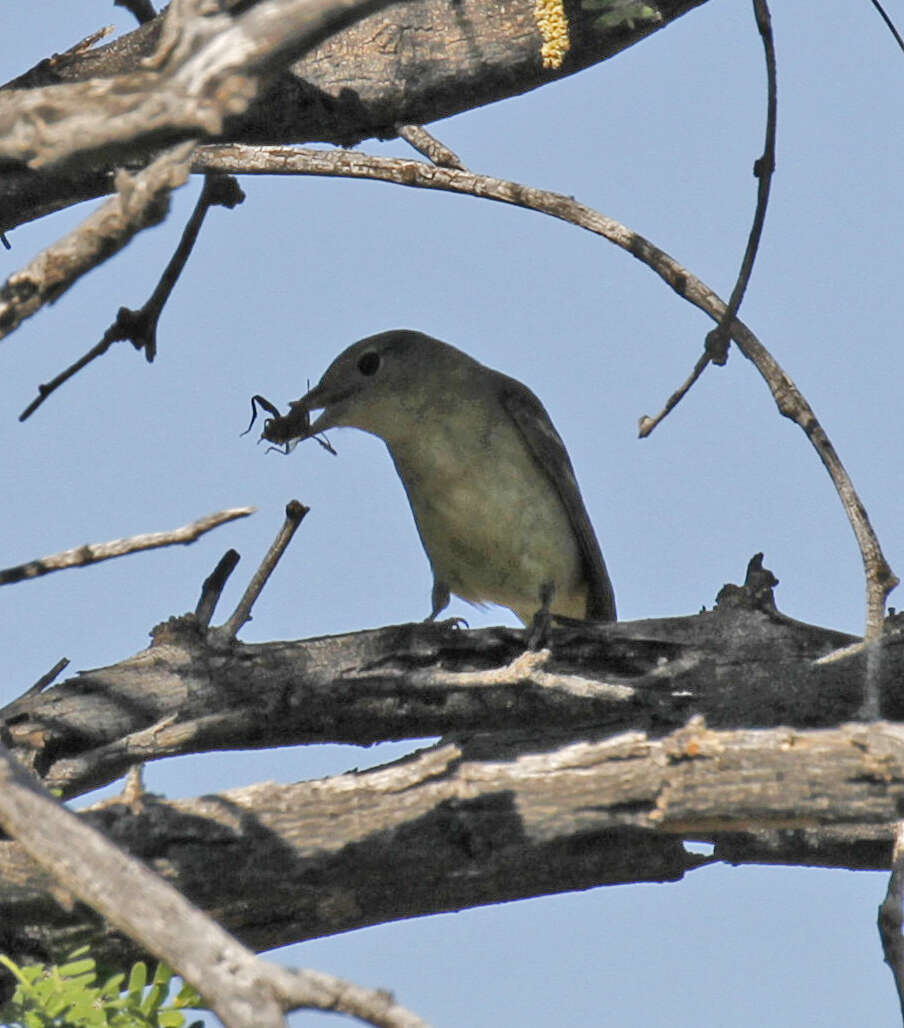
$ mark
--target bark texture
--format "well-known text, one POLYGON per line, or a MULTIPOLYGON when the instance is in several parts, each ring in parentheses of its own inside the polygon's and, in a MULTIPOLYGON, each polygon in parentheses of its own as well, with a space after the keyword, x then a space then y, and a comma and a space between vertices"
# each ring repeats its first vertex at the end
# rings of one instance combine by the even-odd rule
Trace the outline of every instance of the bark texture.
MULTIPOLYGON (((226 142, 329 142, 351 145, 365 139, 396 137, 399 125, 426 123, 533 89, 610 57, 700 4, 704 0, 668 0, 658 5, 660 19, 637 19, 601 30, 593 26, 596 14, 582 10, 578 0, 567 1, 571 46, 560 69, 543 68, 540 56, 541 41, 534 14, 534 0, 519 0, 501 5, 476 0, 406 0, 333 35, 305 55, 288 70, 266 81, 264 89, 244 112, 227 119, 222 131, 205 137, 226 142)), ((150 156, 148 140, 131 147, 117 143, 105 161, 102 151, 81 165, 39 169, 11 163, 0 169, 0 230, 6 230, 59 208, 112 191, 115 164, 144 165, 150 156)), ((103 47, 49 58, 5 87, 29 92, 92 83, 92 99, 109 92, 111 108, 120 109, 123 95, 151 74, 141 62, 153 55, 160 36, 162 16, 103 47)), ((0 90, 0 123, 3 115, 3 94, 0 90)))
MULTIPOLYGON (((883 643, 864 648, 851 637, 789 620, 749 590, 727 587, 716 610, 688 618, 556 629, 549 654, 524 653, 521 633, 501 628, 467 632, 440 625, 402 625, 346 636, 247 646, 203 630, 187 616, 158 627, 151 648, 113 667, 88 672, 39 694, 27 694, 0 713, 7 742, 44 780, 72 794, 115 776, 136 760, 213 748, 443 736, 442 741, 388 767, 292 785, 263 784, 210 797, 170 802, 151 796, 106 804, 81 815, 142 859, 252 947, 264 948, 383 921, 601 884, 675 880, 710 860, 874 868, 887 868, 904 794, 902 680, 904 636, 892 626, 883 643), (887 721, 867 723, 856 718, 875 697, 887 721), (686 850, 686 839, 713 843, 712 859, 686 850)), ((135 950, 86 908, 61 904, 54 886, 12 840, 0 844, 0 946, 15 957, 52 954, 79 937, 94 936, 110 960, 126 960, 135 950)))

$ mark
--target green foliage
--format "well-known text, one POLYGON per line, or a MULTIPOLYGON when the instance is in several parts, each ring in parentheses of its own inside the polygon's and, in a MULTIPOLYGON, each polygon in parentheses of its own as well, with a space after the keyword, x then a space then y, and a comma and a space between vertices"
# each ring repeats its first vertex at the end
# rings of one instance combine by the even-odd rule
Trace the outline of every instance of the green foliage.
MULTIPOLYGON (((64 964, 56 965, 35 964, 21 967, 0 953, 0 964, 15 977, 17 984, 13 997, 0 1009, 0 1027, 5 1028, 186 1028, 186 1018, 181 1010, 205 1008, 203 1001, 195 990, 184 983, 173 998, 168 999, 174 971, 160 963, 149 983, 147 966, 139 961, 131 968, 127 984, 125 974, 118 973, 99 983, 97 967, 86 946, 74 951, 64 964)), ((203 1022, 195 1021, 189 1028, 196 1028, 203 1022)))
POLYGON ((601 31, 623 26, 630 30, 634 29, 636 22, 652 21, 657 22, 662 20, 662 15, 657 9, 645 3, 634 0, 582 0, 581 7, 586 10, 597 10, 601 13, 593 22, 594 28, 601 31))

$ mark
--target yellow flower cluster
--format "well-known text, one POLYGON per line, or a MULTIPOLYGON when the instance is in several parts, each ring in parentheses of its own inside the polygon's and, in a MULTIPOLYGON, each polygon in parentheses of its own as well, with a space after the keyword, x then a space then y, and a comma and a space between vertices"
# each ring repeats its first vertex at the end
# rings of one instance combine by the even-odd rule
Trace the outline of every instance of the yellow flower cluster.
POLYGON ((534 13, 537 26, 543 41, 541 49, 542 64, 544 68, 556 69, 560 67, 570 46, 568 23, 562 0, 535 0, 534 13))

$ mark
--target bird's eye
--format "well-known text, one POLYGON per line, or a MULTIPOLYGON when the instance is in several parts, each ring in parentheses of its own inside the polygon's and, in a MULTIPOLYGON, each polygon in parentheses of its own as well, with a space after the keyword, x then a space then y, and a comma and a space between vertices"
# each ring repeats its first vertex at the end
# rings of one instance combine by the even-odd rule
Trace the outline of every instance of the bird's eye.
POLYGON ((380 367, 381 360, 379 354, 373 351, 369 351, 360 357, 357 366, 359 370, 363 375, 370 376, 374 375, 380 367))

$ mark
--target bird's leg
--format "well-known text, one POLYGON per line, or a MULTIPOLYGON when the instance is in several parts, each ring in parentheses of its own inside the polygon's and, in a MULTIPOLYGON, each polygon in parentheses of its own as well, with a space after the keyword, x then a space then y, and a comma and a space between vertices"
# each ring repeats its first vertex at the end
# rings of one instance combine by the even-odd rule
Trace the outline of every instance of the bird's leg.
POLYGON ((431 595, 432 609, 430 615, 425 619, 428 623, 435 621, 439 613, 447 607, 450 601, 450 588, 444 583, 435 579, 431 595))
POLYGON ((538 650, 542 648, 548 635, 552 619, 550 608, 555 592, 555 583, 550 581, 542 584, 540 591, 540 599, 541 605, 535 614, 525 634, 526 645, 529 650, 538 650))

